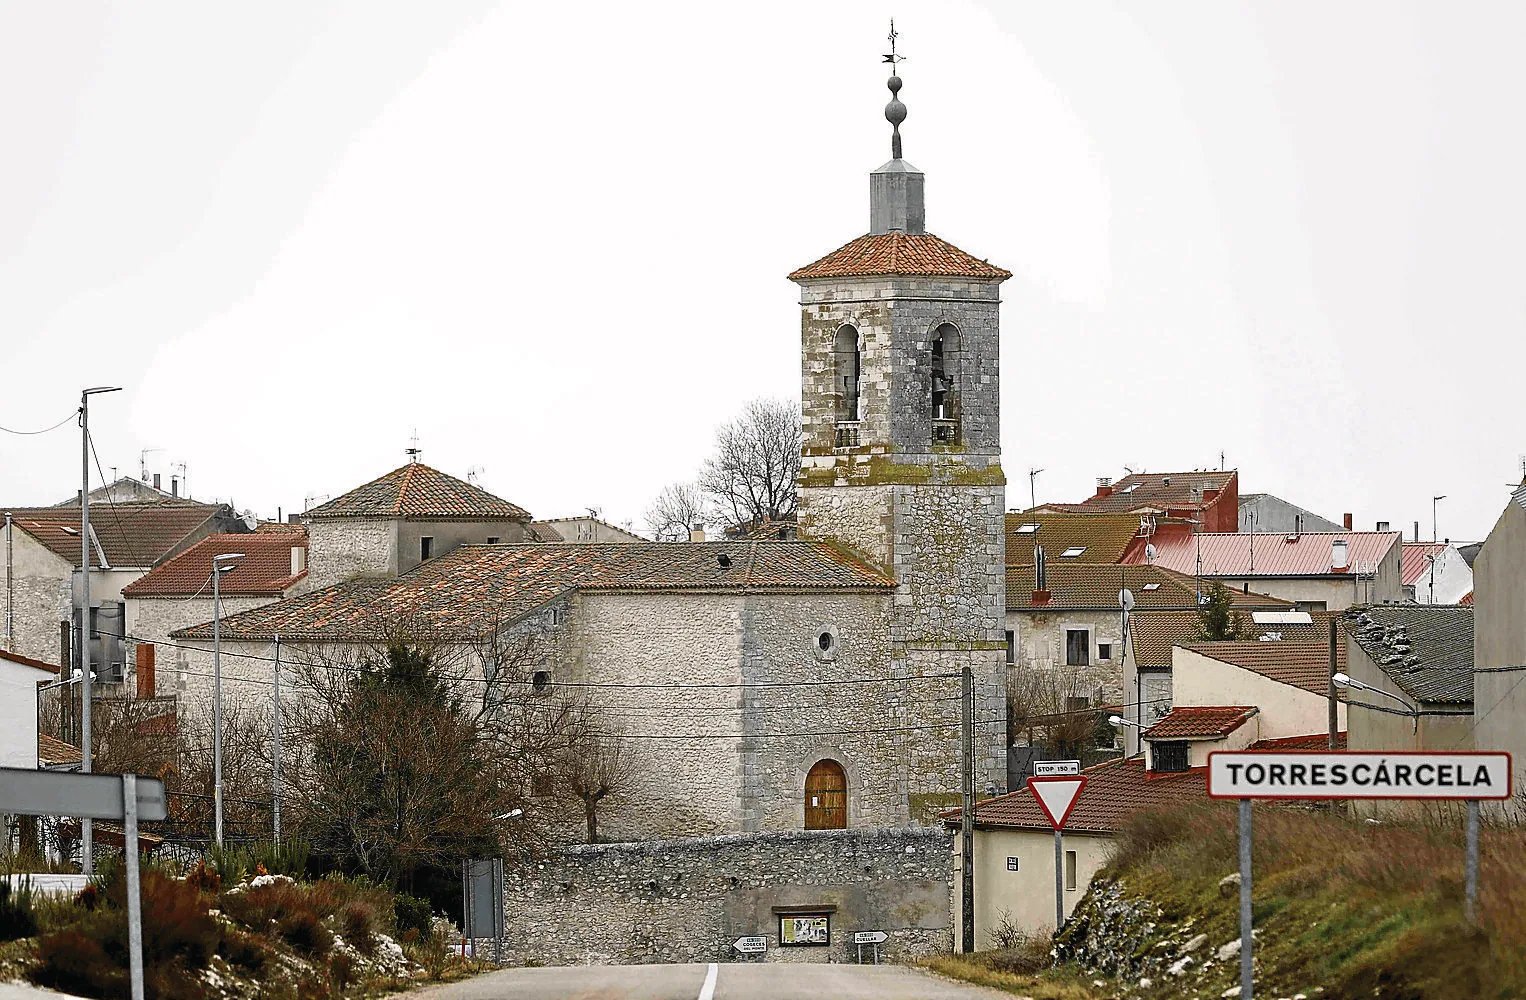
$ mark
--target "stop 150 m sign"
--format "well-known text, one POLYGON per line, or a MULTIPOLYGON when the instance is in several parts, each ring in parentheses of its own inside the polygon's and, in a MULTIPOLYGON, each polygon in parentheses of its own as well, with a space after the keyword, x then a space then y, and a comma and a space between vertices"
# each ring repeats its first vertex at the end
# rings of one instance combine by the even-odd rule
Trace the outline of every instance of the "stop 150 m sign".
POLYGON ((1512 793, 1511 756, 1503 752, 1290 752, 1276 753, 1221 751, 1209 753, 1208 794, 1214 798, 1331 799, 1508 799, 1512 793))

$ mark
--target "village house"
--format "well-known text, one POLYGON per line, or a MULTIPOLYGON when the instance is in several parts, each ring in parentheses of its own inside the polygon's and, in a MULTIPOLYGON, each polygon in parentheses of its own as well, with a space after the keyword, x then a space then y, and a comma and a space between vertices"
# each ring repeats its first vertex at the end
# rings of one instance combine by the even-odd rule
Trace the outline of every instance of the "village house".
POLYGON ((551 542, 563 541, 572 542, 639 542, 647 539, 628 530, 609 523, 593 515, 539 520, 530 523, 530 532, 537 540, 551 542))
POLYGON ((1192 522, 1203 532, 1234 532, 1239 528, 1238 476, 1236 470, 1164 473, 1132 473, 1114 483, 1110 478, 1098 478, 1095 495, 1080 503, 1052 503, 1040 505, 1038 510, 1079 513, 1130 513, 1135 515, 1192 522))
MULTIPOLYGON (((1514 490, 1474 562, 1474 749, 1511 752, 1516 763, 1514 777, 1518 790, 1526 790, 1526 696, 1526 591, 1520 583, 1526 575, 1526 483, 1514 490)), ((1510 813, 1514 804, 1488 805, 1489 809, 1510 813)))
POLYGON ((1150 539, 1151 551, 1132 550, 1124 561, 1141 564, 1150 563, 1207 580, 1218 580, 1233 589, 1264 594, 1293 602, 1304 611, 1342 610, 1354 604, 1395 603, 1403 599, 1400 534, 1393 532, 1334 532, 1298 534, 1194 531, 1186 524, 1161 523, 1150 539))
POLYGON ((1448 540, 1443 542, 1404 542, 1401 559, 1403 599, 1422 605, 1441 605, 1458 604, 1474 590, 1473 572, 1459 548, 1448 540))
POLYGON ((1352 529, 1352 514, 1344 515, 1344 523, 1337 523, 1271 494, 1241 494, 1239 501, 1239 532, 1298 534, 1309 532, 1338 532, 1352 529))
MULTIPOLYGON (((125 640, 125 608, 122 590, 154 567, 211 534, 247 532, 249 525, 226 504, 198 504, 175 499, 103 504, 92 508, 90 558, 91 664, 104 686, 124 683, 129 660, 125 640)), ((37 659, 76 663, 79 610, 82 592, 79 570, 82 557, 78 505, 35 508, 12 508, 4 512, 4 613, 3 648, 37 659), (68 639, 61 636, 61 627, 68 629, 68 639), (65 644, 71 652, 62 658, 65 644)))
POLYGON ((39 766, 39 737, 38 685, 58 680, 58 667, 53 663, 0 649, 0 767, 35 769, 39 766))

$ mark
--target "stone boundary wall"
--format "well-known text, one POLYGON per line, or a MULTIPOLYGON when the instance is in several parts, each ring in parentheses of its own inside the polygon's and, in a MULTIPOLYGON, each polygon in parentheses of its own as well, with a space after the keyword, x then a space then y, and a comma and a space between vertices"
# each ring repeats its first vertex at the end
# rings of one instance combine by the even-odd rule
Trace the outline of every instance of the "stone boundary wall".
POLYGON ((857 962, 854 931, 884 930, 889 940, 880 947, 881 961, 903 960, 951 951, 951 835, 942 829, 905 827, 831 831, 791 831, 568 847, 506 871, 506 958, 511 962, 556 965, 761 960, 740 954, 731 947, 738 937, 760 935, 769 939, 764 961, 857 962), (830 913, 830 945, 781 947, 779 915, 812 911, 830 913))

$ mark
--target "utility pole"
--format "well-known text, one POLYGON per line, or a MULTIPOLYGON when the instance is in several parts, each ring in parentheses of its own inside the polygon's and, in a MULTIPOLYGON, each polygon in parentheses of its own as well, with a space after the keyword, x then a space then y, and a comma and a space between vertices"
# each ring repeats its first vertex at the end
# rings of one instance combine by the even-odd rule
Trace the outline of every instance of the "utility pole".
POLYGON ((1435 543, 1438 537, 1437 522, 1437 506, 1440 501, 1447 498, 1444 494, 1437 496, 1433 496, 1433 533, 1432 542, 1435 543))
POLYGON ((214 617, 213 622, 214 664, 214 841, 220 849, 223 844, 224 822, 222 764, 222 744, 223 710, 220 661, 220 577, 225 570, 236 568, 236 564, 224 565, 223 561, 243 558, 243 553, 224 553, 213 556, 214 617))
POLYGON ((961 952, 968 953, 974 952, 974 868, 973 863, 974 791, 974 688, 972 669, 967 659, 961 673, 962 695, 962 776, 963 780, 961 820, 961 952))
MULTIPOLYGON (((90 655, 90 610, 91 532, 89 518, 89 474, 91 447, 88 419, 89 399, 91 395, 119 391, 118 387, 95 387, 82 390, 80 407, 82 438, 81 520, 81 591, 79 641, 81 672, 81 773, 92 772, 92 685, 90 655)), ((93 819, 81 818, 82 849, 81 854, 82 873, 88 877, 93 875, 93 819)), ((67 666, 60 664, 61 672, 67 666)))
POLYGON ((1030 509, 1036 506, 1036 488, 1035 484, 1037 475, 1045 471, 1041 468, 1030 468, 1028 475, 1030 480, 1030 509))
POLYGON ((1337 688, 1335 677, 1338 672, 1338 625, 1336 617, 1330 619, 1329 644, 1328 719, 1328 750, 1337 751, 1338 721, 1338 709, 1337 688))
POLYGON ((273 760, 273 838, 275 845, 279 847, 281 840, 281 781, 282 747, 281 695, 280 691, 281 671, 280 658, 281 640, 278 634, 275 639, 274 683, 273 694, 273 733, 274 739, 273 760))

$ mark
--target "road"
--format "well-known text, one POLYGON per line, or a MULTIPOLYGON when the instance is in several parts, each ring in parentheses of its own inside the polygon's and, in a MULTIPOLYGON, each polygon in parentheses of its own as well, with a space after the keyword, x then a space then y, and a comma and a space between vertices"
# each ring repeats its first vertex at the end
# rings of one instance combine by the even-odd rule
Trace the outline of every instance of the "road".
POLYGON ((826 965, 774 963, 738 963, 734 964, 556 967, 509 969, 447 986, 429 988, 407 995, 418 1000, 673 1000, 950 1000, 1011 1000, 1010 995, 982 988, 954 984, 919 971, 893 966, 826 965))

